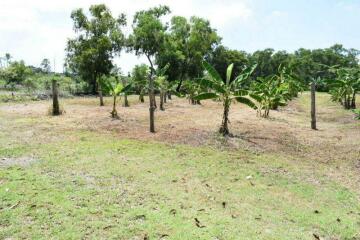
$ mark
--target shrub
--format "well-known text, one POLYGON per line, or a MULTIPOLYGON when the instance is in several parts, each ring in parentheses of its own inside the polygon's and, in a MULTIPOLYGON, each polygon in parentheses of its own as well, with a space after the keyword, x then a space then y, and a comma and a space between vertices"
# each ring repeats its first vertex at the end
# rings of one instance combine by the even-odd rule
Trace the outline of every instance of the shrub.
POLYGON ((355 114, 355 119, 356 119, 360 120, 360 109, 354 109, 353 111, 355 114))

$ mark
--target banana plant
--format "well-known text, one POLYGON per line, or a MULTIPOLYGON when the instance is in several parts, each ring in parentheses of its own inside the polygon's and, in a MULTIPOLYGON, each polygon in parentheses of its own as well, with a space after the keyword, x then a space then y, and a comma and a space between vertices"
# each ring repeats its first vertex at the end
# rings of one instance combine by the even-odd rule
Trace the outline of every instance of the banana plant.
POLYGON ((299 92, 305 90, 305 85, 303 85, 299 79, 294 75, 290 69, 281 65, 280 65, 278 69, 278 74, 274 76, 278 81, 279 85, 287 86, 287 93, 284 97, 288 100, 292 100, 293 98, 297 97, 299 92))
POLYGON ((105 79, 101 82, 104 87, 109 93, 113 98, 113 108, 111 112, 110 113, 112 118, 119 118, 116 108, 117 96, 121 95, 128 94, 131 88, 131 84, 129 84, 124 87, 124 86, 122 83, 116 82, 115 83, 109 80, 109 79, 105 79))
POLYGON ((276 109, 280 106, 285 106, 288 98, 289 98, 288 85, 279 79, 274 76, 271 76, 263 78, 258 78, 256 82, 253 83, 251 89, 250 97, 256 100, 257 110, 257 114, 261 117, 268 118, 271 109, 276 109))
POLYGON ((170 65, 168 64, 164 67, 156 71, 155 86, 159 91, 160 93, 160 110, 163 111, 165 110, 164 106, 164 102, 166 97, 167 92, 171 90, 170 87, 171 86, 169 83, 165 74, 170 65))
POLYGON ((334 69, 333 67, 332 71, 336 73, 337 78, 329 84, 330 88, 330 92, 333 101, 339 101, 343 105, 345 109, 356 109, 356 95, 360 90, 360 68, 344 68, 334 69))
POLYGON ((189 102, 189 104, 195 105, 200 104, 200 100, 196 100, 195 97, 196 96, 200 94, 201 90, 201 86, 198 84, 197 84, 193 82, 195 81, 187 79, 189 80, 185 80, 182 85, 182 89, 184 90, 186 94, 185 95, 189 102))
POLYGON ((207 62, 203 62, 203 66, 207 73, 207 78, 199 79, 199 85, 211 91, 204 92, 194 97, 195 100, 218 99, 222 100, 223 106, 223 117, 221 126, 219 131, 222 135, 226 136, 230 134, 228 126, 229 120, 229 113, 231 104, 235 100, 248 106, 256 110, 256 106, 247 96, 249 92, 241 88, 241 84, 248 79, 255 69, 256 65, 246 69, 244 69, 242 73, 234 79, 232 79, 232 74, 234 65, 230 64, 227 69, 226 75, 226 79, 222 79, 219 73, 207 62))

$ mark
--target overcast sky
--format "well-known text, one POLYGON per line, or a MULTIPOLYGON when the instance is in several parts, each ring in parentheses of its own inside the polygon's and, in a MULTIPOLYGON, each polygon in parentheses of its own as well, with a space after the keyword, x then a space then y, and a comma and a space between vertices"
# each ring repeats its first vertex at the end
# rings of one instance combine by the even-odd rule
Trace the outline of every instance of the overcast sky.
MULTIPOLYGON (((292 51, 301 47, 310 48, 321 48, 328 47, 339 42, 347 47, 360 49, 360 0, 206 0, 105 0, 101 1, 95 0, 0 0, 0 56, 9 53, 17 60, 23 59, 29 65, 38 66, 43 58, 55 59, 56 71, 62 71, 63 60, 65 55, 64 51, 67 39, 73 36, 73 28, 70 16, 72 10, 80 7, 86 9, 92 4, 105 3, 111 10, 115 16, 123 12, 127 14, 129 23, 134 13, 138 10, 162 4, 168 5, 171 9, 173 15, 180 15, 188 17, 195 15, 209 19, 212 25, 223 39, 223 44, 231 48, 252 52, 259 49, 269 48, 292 51)), ((126 74, 134 65, 145 61, 129 54, 122 54, 117 63, 126 74)))

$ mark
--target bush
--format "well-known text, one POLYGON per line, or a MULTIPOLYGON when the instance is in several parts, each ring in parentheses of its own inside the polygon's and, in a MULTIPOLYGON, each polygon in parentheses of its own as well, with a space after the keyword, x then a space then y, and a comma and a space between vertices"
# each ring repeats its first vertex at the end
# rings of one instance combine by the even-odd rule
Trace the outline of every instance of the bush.
POLYGON ((356 119, 360 120, 360 109, 356 109, 352 111, 355 113, 355 119, 356 119))

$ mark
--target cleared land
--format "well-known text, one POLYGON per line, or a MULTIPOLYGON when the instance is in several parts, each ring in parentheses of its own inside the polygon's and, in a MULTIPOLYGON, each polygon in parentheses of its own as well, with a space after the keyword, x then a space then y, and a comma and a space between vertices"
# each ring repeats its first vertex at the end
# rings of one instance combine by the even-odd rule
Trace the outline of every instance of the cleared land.
POLYGON ((47 116, 50 102, 2 103, 0 109, 0 238, 67 239, 214 239, 326 239, 360 239, 360 121, 355 120, 352 113, 331 102, 327 94, 318 94, 318 121, 319 131, 311 131, 309 125, 309 95, 304 93, 287 107, 270 113, 271 119, 258 119, 255 112, 239 104, 233 105, 230 115, 230 128, 235 137, 224 138, 215 133, 221 121, 222 104, 208 100, 200 106, 193 106, 183 99, 175 99, 167 103, 165 112, 157 111, 156 118, 157 134, 148 134, 148 104, 139 104, 135 96, 131 98, 131 108, 117 107, 121 120, 112 120, 109 113, 111 109, 109 98, 106 107, 98 107, 98 98, 77 98, 64 100, 63 104, 66 114, 59 117, 47 116))

